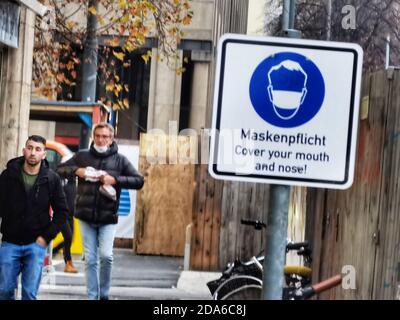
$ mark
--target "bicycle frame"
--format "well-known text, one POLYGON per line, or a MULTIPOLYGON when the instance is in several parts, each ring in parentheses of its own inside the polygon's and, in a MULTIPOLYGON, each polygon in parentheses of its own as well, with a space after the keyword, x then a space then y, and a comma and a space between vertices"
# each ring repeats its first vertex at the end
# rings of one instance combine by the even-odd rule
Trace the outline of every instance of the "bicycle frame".
MULTIPOLYGON (((207 283, 214 300, 249 299, 262 299, 262 294, 263 262, 264 256, 254 256, 247 262, 236 260, 228 265, 219 279, 207 283)), ((282 299, 287 300, 301 300, 308 299, 319 293, 334 287, 340 284, 342 280, 341 275, 337 275, 314 285, 310 285, 311 279, 311 269, 305 266, 285 266, 284 272, 286 285, 282 291, 282 299)), ((308 242, 302 242, 298 243, 288 243, 286 247, 286 252, 293 250, 297 250, 298 255, 303 256, 306 263, 311 263, 311 253, 308 242)), ((266 226, 262 221, 253 221, 240 219, 242 224, 251 225, 257 230, 260 230, 266 226)))
MULTIPOLYGON (((262 281, 255 277, 244 275, 236 275, 221 283, 220 285, 215 291, 213 295, 213 300, 244 300, 246 299, 257 300, 262 298, 262 281)), ((342 280, 342 276, 339 274, 320 282, 306 287, 292 288, 284 287, 282 293, 282 300, 307 300, 318 294, 341 284, 342 280)))

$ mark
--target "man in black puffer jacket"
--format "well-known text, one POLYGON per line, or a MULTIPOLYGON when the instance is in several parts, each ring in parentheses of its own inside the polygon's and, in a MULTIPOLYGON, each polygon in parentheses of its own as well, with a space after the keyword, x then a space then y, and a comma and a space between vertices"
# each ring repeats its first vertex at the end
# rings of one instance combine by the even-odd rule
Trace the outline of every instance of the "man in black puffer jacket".
POLYGON ((45 148, 46 140, 40 136, 34 135, 29 137, 23 150, 24 156, 10 160, 0 178, 0 209, 2 241, 0 248, 0 300, 7 299, 15 299, 15 289, 17 285, 17 274, 22 273, 22 300, 35 300, 41 279, 46 247, 59 231, 61 226, 66 223, 68 211, 60 177, 50 169, 48 163, 45 159, 46 153, 45 148), (50 205, 53 210, 53 217, 50 216, 50 205))
POLYGON ((118 217, 117 213, 119 204, 121 188, 130 189, 141 189, 144 183, 144 179, 136 170, 126 157, 118 153, 117 144, 113 141, 114 135, 114 130, 112 126, 106 123, 101 123, 94 126, 93 131, 93 141, 89 150, 80 151, 70 160, 60 165, 57 171, 62 177, 70 178, 74 175, 78 176, 78 185, 75 206, 75 217, 79 219, 80 227, 83 236, 87 290, 89 299, 95 300, 102 299, 107 300, 111 283, 111 273, 113 258, 112 250, 118 217), (100 260, 100 270, 98 270, 98 251, 100 260), (116 195, 111 194, 115 191, 116 195))

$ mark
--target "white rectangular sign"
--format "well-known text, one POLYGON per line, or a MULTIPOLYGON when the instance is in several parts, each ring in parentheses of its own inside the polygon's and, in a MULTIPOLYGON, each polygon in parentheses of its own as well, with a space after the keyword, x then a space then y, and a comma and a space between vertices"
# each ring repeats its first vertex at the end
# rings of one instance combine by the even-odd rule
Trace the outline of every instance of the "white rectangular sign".
POLYGON ((353 182, 363 55, 361 47, 357 44, 269 37, 253 37, 227 34, 223 36, 219 42, 213 117, 213 130, 209 166, 209 172, 216 179, 341 189, 349 188, 353 182))

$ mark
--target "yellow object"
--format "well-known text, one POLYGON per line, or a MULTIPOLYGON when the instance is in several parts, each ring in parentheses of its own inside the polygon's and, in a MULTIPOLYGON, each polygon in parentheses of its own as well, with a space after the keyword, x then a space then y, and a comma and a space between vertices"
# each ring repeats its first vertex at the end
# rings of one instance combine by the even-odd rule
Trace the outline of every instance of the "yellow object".
POLYGON ((284 273, 288 275, 289 274, 296 274, 305 277, 310 277, 312 272, 312 271, 310 268, 302 266, 285 266, 284 269, 284 273))
MULTIPOLYGON (((78 220, 74 218, 74 226, 72 243, 71 248, 71 254, 82 254, 83 252, 83 248, 82 239, 79 226, 78 220)), ((62 232, 59 232, 53 242, 53 248, 57 247, 59 245, 64 242, 64 239, 61 233, 62 232)))

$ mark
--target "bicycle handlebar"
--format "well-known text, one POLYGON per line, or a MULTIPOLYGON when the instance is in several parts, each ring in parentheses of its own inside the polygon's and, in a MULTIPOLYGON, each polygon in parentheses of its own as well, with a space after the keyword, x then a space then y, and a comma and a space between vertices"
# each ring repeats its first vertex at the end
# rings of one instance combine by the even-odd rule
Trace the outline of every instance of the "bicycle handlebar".
POLYGON ((342 283, 342 276, 339 274, 334 276, 319 283, 312 285, 313 289, 314 289, 315 293, 319 293, 334 287, 342 283))
POLYGON ((314 295, 322 292, 337 286, 342 283, 342 275, 338 274, 319 283, 310 286, 300 291, 300 295, 302 299, 307 299, 313 296, 314 295))
POLYGON ((309 246, 309 242, 307 241, 303 241, 305 242, 292 243, 288 243, 286 247, 287 251, 292 250, 298 250, 304 247, 304 248, 308 248, 309 246))
MULTIPOLYGON (((305 249, 304 251, 300 252, 299 251, 299 255, 309 255, 310 253, 307 249, 309 248, 309 244, 308 240, 303 242, 293 243, 288 243, 286 246, 286 251, 295 250, 305 249)), ((248 225, 253 226, 256 230, 260 230, 267 227, 265 223, 263 221, 257 220, 251 220, 243 219, 243 218, 239 221, 244 225, 248 225)))
POLYGON ((253 227, 257 230, 261 230, 262 228, 266 228, 266 224, 262 221, 256 220, 250 220, 242 219, 240 220, 241 224, 255 226, 253 227))

